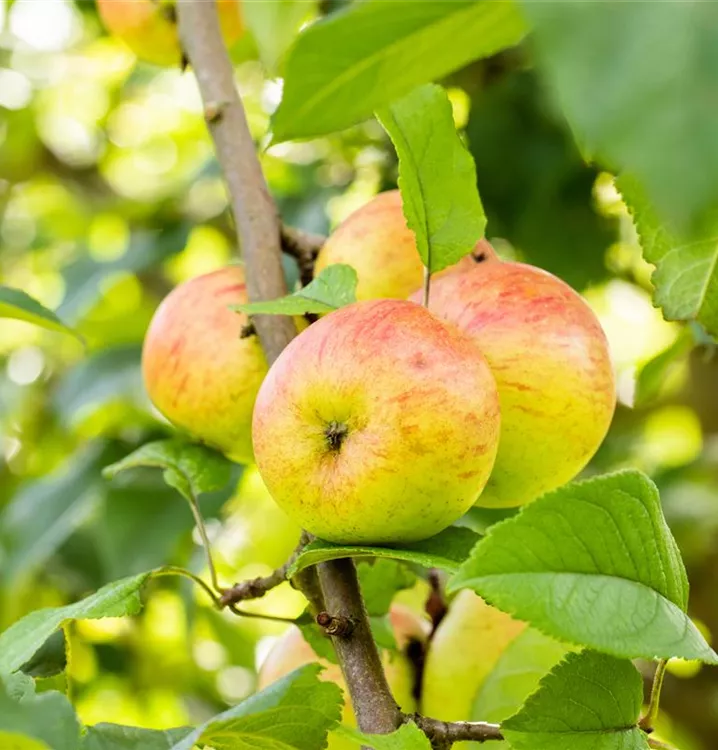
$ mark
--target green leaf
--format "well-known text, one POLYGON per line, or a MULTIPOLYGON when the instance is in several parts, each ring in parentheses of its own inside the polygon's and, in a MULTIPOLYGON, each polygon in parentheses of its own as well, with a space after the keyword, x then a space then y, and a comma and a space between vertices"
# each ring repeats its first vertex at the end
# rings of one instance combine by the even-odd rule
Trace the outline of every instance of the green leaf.
POLYGON ((633 218, 645 259, 656 266, 652 281, 655 287, 654 300, 663 310, 664 316, 669 320, 699 321, 713 336, 718 336, 718 222, 714 222, 702 236, 689 241, 672 233, 660 219, 651 205, 641 185, 633 178, 625 175, 618 179, 617 185, 633 218))
POLYGON ((714 204, 718 189, 718 149, 710 99, 705 93, 718 87, 718 59, 715 54, 715 30, 718 25, 718 4, 710 2, 673 3, 608 3, 598 0, 579 2, 535 2, 526 0, 521 4, 533 26, 539 60, 569 122, 587 151, 600 155, 619 170, 629 171, 638 177, 662 215, 676 225, 689 228, 705 210, 714 204))
POLYGON ((686 327, 679 334, 673 343, 644 365, 638 374, 635 387, 634 402, 635 407, 643 406, 653 401, 659 396, 664 385, 674 368, 682 362, 694 346, 694 337, 690 328, 686 327))
POLYGON ((28 483, 21 488, 0 514, 0 543, 4 548, 6 555, 0 568, 0 580, 4 586, 11 586, 43 565, 76 530, 89 519, 98 507, 101 465, 108 460, 108 447, 98 441, 81 451, 55 472, 37 481, 28 483))
POLYGON ((273 119, 274 142, 297 138, 308 138, 340 130, 370 117, 374 110, 402 96, 417 85, 440 78, 473 60, 489 56, 520 41, 526 30, 523 18, 514 4, 505 0, 495 1, 456 0, 452 2, 387 2, 383 0, 365 0, 308 27, 298 38, 287 59, 283 99, 273 119))
POLYGON ((146 572, 139 575, 114 582, 105 586, 92 595, 78 602, 62 607, 40 609, 33 611, 0 634, 0 672, 13 672, 31 659, 53 633, 70 620, 79 619, 96 619, 106 617, 118 617, 136 614, 141 609, 140 588, 152 573, 146 572))
POLYGON ((17 702, 26 697, 35 694, 35 681, 29 676, 20 671, 8 674, 0 674, 0 691, 4 688, 5 692, 10 699, 17 702))
POLYGON ((261 60, 270 72, 276 72, 284 56, 302 25, 316 13, 316 0, 273 0, 273 2, 249 2, 242 5, 242 15, 256 42, 261 60))
POLYGON ((454 572, 466 558, 480 537, 467 528, 450 527, 437 535, 423 541, 404 545, 400 548, 339 545, 316 539, 306 546, 288 571, 289 578, 306 567, 330 560, 350 557, 357 558, 387 558, 417 564, 428 568, 435 567, 454 572))
POLYGON ((357 748, 360 744, 377 750, 431 750, 431 743, 423 732, 412 722, 407 722, 396 731, 387 735, 373 735, 365 734, 355 729, 342 725, 333 730, 332 734, 347 740, 357 742, 357 748))
POLYGON ((493 605, 556 638, 622 657, 666 658, 675 656, 718 664, 718 658, 685 613, 689 588, 679 551, 662 514, 657 487, 638 471, 626 471, 564 486, 525 507, 519 515, 492 527, 450 582, 449 591, 470 587, 493 605))
POLYGON ((502 724, 502 731, 514 750, 644 750, 648 748, 646 736, 637 726, 643 695, 642 679, 635 667, 628 661, 589 651, 571 655, 543 679, 537 692, 530 696, 520 711, 502 724))
POLYGON ((167 439, 146 444, 123 459, 105 468, 102 474, 110 480, 123 470, 141 467, 155 467, 163 469, 163 477, 168 484, 176 489, 190 502, 194 502, 199 494, 221 490, 230 480, 232 464, 219 453, 205 446, 178 439, 167 439))
POLYGON ((387 558, 376 558, 375 560, 360 562, 357 569, 361 589, 364 599, 368 614, 374 617, 381 617, 388 612, 394 596, 398 591, 412 587, 416 581, 417 575, 405 565, 387 558))
POLYGON ((356 302, 357 273, 351 266, 343 264, 335 264, 324 269, 311 283, 294 293, 275 300, 234 305, 230 308, 248 315, 263 314, 290 315, 302 315, 308 313, 318 314, 325 313, 356 302))
POLYGON ((567 647, 541 633, 533 628, 527 628, 510 643, 498 659, 493 669, 482 684, 474 699, 471 720, 499 723, 515 713, 522 705, 528 696, 536 690, 541 679, 566 657, 567 647))
POLYGON ((206 722, 174 746, 172 750, 191 750, 195 744, 206 744, 217 750, 314 750, 325 747, 327 732, 338 724, 341 715, 342 697, 341 689, 337 685, 319 680, 320 666, 313 664, 296 670, 241 703, 206 722))
POLYGON ((455 263, 468 253, 483 235, 486 225, 486 219, 476 186, 476 171, 473 159, 455 129, 451 105, 443 88, 433 84, 428 84, 415 89, 405 97, 378 111, 377 116, 394 143, 399 159, 399 178, 404 214, 409 228, 415 233, 418 250, 424 264, 433 274, 455 263))
POLYGON ((0 318, 10 318, 28 322, 46 329, 70 334, 82 340, 78 333, 61 321, 57 315, 22 290, 0 285, 0 318))
MULTIPOLYGON (((52 748, 52 750, 77 750, 80 732, 78 720, 70 703, 64 695, 55 691, 38 694, 28 693, 18 700, 14 700, 8 693, 0 680, 0 746, 5 750, 15 747, 19 750, 36 750, 36 748, 52 748)), ((0 651, 0 659, 5 654, 0 651)))
POLYGON ((145 750, 170 750, 178 742, 191 732, 191 728, 183 727, 164 730, 155 730, 104 723, 87 727, 80 746, 81 750, 145 750))

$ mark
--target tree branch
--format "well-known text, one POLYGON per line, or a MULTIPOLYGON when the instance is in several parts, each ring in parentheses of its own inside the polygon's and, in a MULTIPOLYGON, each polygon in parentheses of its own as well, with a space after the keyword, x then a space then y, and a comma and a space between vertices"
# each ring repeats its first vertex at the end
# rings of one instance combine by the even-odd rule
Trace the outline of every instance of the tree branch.
MULTIPOLYGON (((222 41, 215 3, 204 0, 185 0, 177 5, 181 38, 190 63, 194 68, 205 109, 205 116, 228 186, 236 222, 239 243, 245 259, 249 299, 255 301, 277 298, 286 293, 280 253, 280 226, 276 207, 268 191, 240 99, 235 86, 231 64, 222 41)), ((333 640, 352 700, 360 730, 373 733, 388 733, 399 725, 401 716, 389 690, 361 596, 355 566, 350 559, 319 564, 318 572, 326 610, 331 614, 349 617, 355 622, 352 634, 346 637, 333 636, 333 640)), ((255 316, 254 321, 268 361, 272 363, 297 332, 289 316, 255 316)))
POLYGON ((446 722, 416 714, 407 717, 414 721, 427 736, 436 750, 443 750, 451 747, 454 743, 462 741, 470 741, 482 743, 486 741, 502 740, 503 736, 499 725, 482 722, 446 722))
MULTIPOLYGON (((239 244, 247 268, 247 288, 250 301, 259 301, 281 297, 287 293, 280 256, 280 225, 277 210, 264 178, 242 104, 235 85, 233 70, 222 39, 215 3, 201 0, 187 0, 177 4, 180 33, 184 49, 195 73, 204 105, 207 124, 215 144, 216 153, 227 183, 236 224, 239 244)), ((253 318, 269 363, 273 362, 297 332, 290 316, 258 316, 253 318)))

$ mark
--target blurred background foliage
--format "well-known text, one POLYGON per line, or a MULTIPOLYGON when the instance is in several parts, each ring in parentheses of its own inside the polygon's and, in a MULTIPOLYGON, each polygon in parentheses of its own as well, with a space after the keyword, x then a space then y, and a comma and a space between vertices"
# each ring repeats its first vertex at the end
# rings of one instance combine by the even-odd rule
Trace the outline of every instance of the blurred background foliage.
MULTIPOLYGON (((206 573, 188 508, 155 471, 137 470, 106 482, 100 470, 146 441, 171 433, 144 395, 139 369, 140 344, 155 306, 176 283, 226 264, 236 253, 227 197, 205 127, 192 73, 144 65, 122 43, 103 34, 94 3, 63 0, 0 0, 0 283, 25 290, 79 330, 87 344, 16 321, 0 319, 0 630, 30 610, 71 601, 115 578, 173 562, 206 573)), ((447 79, 456 119, 476 160, 480 192, 489 218, 488 234, 503 257, 528 261, 554 272, 583 292, 599 315, 609 337, 619 381, 620 403, 610 434, 587 473, 635 465, 651 474, 662 489, 666 515, 682 549, 692 585, 691 614, 708 634, 718 635, 718 366, 713 344, 699 329, 666 323, 650 302, 650 267, 641 260, 636 234, 610 175, 586 164, 534 70, 528 45, 471 65, 447 79)), ((282 625, 217 613, 199 593, 168 578, 153 582, 143 614, 135 619, 82 621, 67 630, 71 658, 66 675, 40 683, 69 690, 84 722, 110 721, 158 728, 199 721, 252 692, 259 662, 282 625)), ((335 135, 309 142, 280 144, 262 152, 263 166, 286 223, 324 234, 375 193, 396 185, 395 153, 375 121, 335 135)), ((201 499, 224 582, 267 573, 288 558, 300 532, 271 501, 254 468, 237 466, 227 489, 201 499)), ((711 750, 718 740, 718 671, 676 662, 665 687, 665 732, 685 750, 711 750)), ((269 117, 281 97, 281 53, 302 21, 342 4, 307 2, 278 39, 249 39, 235 55, 237 80, 257 142, 266 141, 269 117)), ((246 608, 289 617, 302 611, 302 598, 286 584, 246 608)), ((61 644, 50 642, 36 674, 64 656, 61 644)), ((420 584, 406 599, 419 603, 426 592, 420 584)), ((287 257, 290 284, 297 273, 287 257)))

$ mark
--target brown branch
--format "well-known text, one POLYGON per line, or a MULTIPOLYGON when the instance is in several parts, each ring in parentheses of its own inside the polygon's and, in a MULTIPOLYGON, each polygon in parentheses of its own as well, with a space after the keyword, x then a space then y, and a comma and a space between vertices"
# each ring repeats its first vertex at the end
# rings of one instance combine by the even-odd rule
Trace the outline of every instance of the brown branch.
MULTIPOLYGON (((214 141, 216 152, 227 182, 236 221, 239 242, 245 260, 249 298, 253 301, 273 299, 285 295, 286 287, 281 265, 279 220, 276 207, 268 191, 234 81, 232 67, 222 41, 215 3, 204 0, 185 0, 177 5, 181 38, 188 58, 195 72, 205 108, 207 124, 214 141)), ((344 638, 332 637, 351 696, 360 730, 379 734, 391 732, 400 724, 401 716, 389 689, 361 596, 354 564, 348 559, 319 564, 317 568, 326 611, 353 619, 355 626, 352 634, 344 638)), ((255 316, 254 321, 268 361, 272 363, 297 332, 289 316, 255 316)), ((318 591, 311 585, 309 589, 310 603, 316 605, 318 591)))
POLYGON ((221 607, 233 605, 239 602, 263 597, 269 591, 287 580, 287 572, 312 537, 304 531, 296 548, 287 562, 266 576, 246 580, 235 584, 230 588, 223 591, 219 601, 221 607))
MULTIPOLYGON (((228 187, 236 223, 239 244, 246 264, 248 297, 253 302, 285 296, 286 288, 280 254, 280 224, 276 207, 266 185, 242 104, 235 85, 233 70, 222 40, 215 3, 201 0, 187 0, 177 4, 180 33, 184 49, 195 73, 205 109, 205 116, 228 187)), ((253 318, 268 360, 272 363, 297 332, 290 316, 258 316, 253 318)))
POLYGON ((360 730, 374 734, 390 733, 400 725, 402 718, 398 707, 392 696, 370 628, 368 617, 361 594, 355 566, 351 558, 346 558, 318 565, 318 573, 326 608, 336 618, 344 618, 354 623, 350 636, 334 635, 332 639, 350 695, 360 730))
POLYGON ((301 285, 305 286, 313 280, 315 262, 319 252, 324 243, 326 238, 321 235, 313 234, 282 224, 281 229, 281 242, 283 251, 296 259, 299 268, 301 285))
POLYGON ((409 716, 427 736, 436 750, 444 750, 451 747, 454 743, 464 741, 482 742, 504 739, 499 725, 482 722, 446 722, 416 714, 409 716))

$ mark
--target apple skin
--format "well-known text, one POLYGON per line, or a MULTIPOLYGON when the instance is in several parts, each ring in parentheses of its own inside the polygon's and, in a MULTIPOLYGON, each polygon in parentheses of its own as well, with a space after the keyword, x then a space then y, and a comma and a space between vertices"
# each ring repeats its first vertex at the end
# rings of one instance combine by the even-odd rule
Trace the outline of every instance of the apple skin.
POLYGON ((170 422, 237 461, 244 462, 252 460, 251 423, 255 398, 269 367, 257 336, 239 337, 248 320, 247 316, 229 310, 228 305, 247 302, 244 270, 239 266, 229 266, 192 279, 175 288, 160 304, 153 317, 145 337, 142 355, 142 370, 146 389, 153 404, 170 422))
POLYGON ((421 713, 445 721, 460 721, 471 720, 474 700, 485 679, 490 675, 503 652, 526 629, 526 624, 514 620, 508 615, 490 606, 470 590, 462 590, 451 603, 449 610, 432 637, 426 658, 422 682, 421 713))
MULTIPOLYGON (((315 276, 329 265, 340 263, 348 264, 356 270, 358 275, 357 300, 363 300, 386 298, 405 299, 423 283, 424 267, 417 250, 414 232, 408 228, 402 209, 401 195, 398 189, 381 193, 350 215, 329 237, 320 251, 315 266, 315 276)), ((496 259, 495 251, 486 240, 480 240, 471 255, 467 255, 456 264, 436 275, 437 277, 457 270, 468 270, 474 267, 480 255, 483 262, 496 259)))
POLYGON ((464 514, 484 487, 494 463, 499 434, 500 416, 496 387, 487 363, 471 339, 453 326, 447 326, 421 306, 404 300, 376 300, 355 303, 327 315, 295 338, 272 366, 257 396, 253 422, 254 451, 258 468, 272 496, 291 518, 318 537, 338 543, 394 543, 420 540, 438 533, 464 514))
MULTIPOLYGON (((470 335, 488 360, 499 390, 502 418, 500 443, 495 468, 476 505, 495 508, 521 506, 573 479, 587 464, 604 440, 614 412, 616 399, 615 380, 606 337, 594 313, 582 297, 560 279, 541 269, 521 263, 497 262, 478 266, 465 273, 447 275, 432 282, 429 309, 442 319, 452 323, 470 335)), ((421 292, 416 292, 411 299, 420 300, 421 292)))
MULTIPOLYGON (((410 714, 418 710, 414 694, 416 675, 415 667, 406 655, 406 649, 410 641, 425 642, 428 634, 429 624, 407 607, 395 603, 390 609, 390 618, 399 651, 383 651, 383 663, 386 676, 395 699, 402 710, 410 714)), ((318 662, 325 667, 320 678, 338 684, 346 695, 342 723, 356 727, 356 720, 350 704, 347 688, 339 666, 319 658, 296 626, 290 626, 273 646, 260 669, 258 679, 258 689, 263 690, 277 680, 294 670, 309 663, 318 662)), ((328 750, 356 750, 356 743, 330 735, 328 750)))
MULTIPOLYGON (((172 17, 174 10, 173 4, 160 0, 96 0, 99 14, 107 31, 123 40, 132 51, 141 59, 159 66, 180 65, 182 54, 177 26, 172 17)), ((225 42, 229 48, 242 36, 244 30, 240 12, 239 0, 216 0, 219 18, 225 42)))

